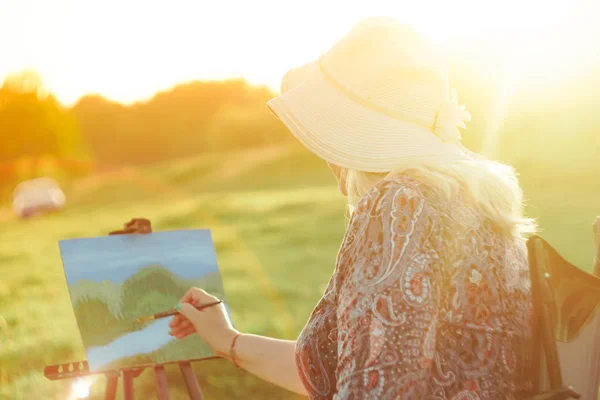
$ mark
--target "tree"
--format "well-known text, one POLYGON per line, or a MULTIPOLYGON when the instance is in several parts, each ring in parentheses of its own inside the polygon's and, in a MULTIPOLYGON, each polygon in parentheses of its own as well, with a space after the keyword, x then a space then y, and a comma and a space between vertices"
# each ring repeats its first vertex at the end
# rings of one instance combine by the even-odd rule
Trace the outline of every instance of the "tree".
POLYGON ((72 109, 80 124, 83 137, 97 161, 110 164, 145 164, 208 153, 214 151, 225 151, 293 139, 284 126, 271 115, 264 103, 275 95, 266 87, 251 86, 242 79, 224 81, 183 83, 169 90, 158 93, 149 100, 125 106, 94 95, 85 96, 72 109))
MULTIPOLYGON (((0 164, 5 166, 13 164, 16 160, 24 158, 37 158, 47 156, 60 158, 78 156, 84 153, 81 137, 77 122, 68 109, 61 106, 54 96, 46 91, 39 76, 30 70, 7 76, 0 90, 0 164)), ((0 170, 0 185, 11 181, 11 174, 15 175, 15 171, 5 167, 0 170)))

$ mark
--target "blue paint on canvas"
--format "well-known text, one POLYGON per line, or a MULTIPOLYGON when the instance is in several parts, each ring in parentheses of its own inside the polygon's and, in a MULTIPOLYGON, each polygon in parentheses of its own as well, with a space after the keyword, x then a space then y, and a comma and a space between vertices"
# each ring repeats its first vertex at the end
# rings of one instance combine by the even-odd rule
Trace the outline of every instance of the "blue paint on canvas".
POLYGON ((218 272, 218 265, 209 230, 181 230, 183 231, 160 232, 149 235, 121 235, 93 238, 73 239, 59 242, 64 264, 69 267, 67 274, 67 281, 69 285, 83 278, 98 282, 102 280, 110 280, 115 283, 121 283, 141 266, 156 263, 169 265, 170 270, 185 279, 192 279, 201 277, 209 273, 218 272))

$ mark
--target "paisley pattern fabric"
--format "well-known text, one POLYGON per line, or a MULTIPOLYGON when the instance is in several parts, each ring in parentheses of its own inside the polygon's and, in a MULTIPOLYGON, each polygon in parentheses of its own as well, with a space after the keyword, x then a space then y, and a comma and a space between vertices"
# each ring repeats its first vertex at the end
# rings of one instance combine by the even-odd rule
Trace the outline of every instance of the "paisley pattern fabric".
POLYGON ((533 386, 528 372, 532 365, 530 284, 525 242, 504 238, 464 198, 440 199, 429 188, 412 178, 404 176, 380 182, 361 199, 354 212, 338 255, 336 267, 325 292, 297 341, 296 358, 299 374, 312 399, 356 400, 361 399, 420 399, 439 400, 518 399, 530 394, 533 386))

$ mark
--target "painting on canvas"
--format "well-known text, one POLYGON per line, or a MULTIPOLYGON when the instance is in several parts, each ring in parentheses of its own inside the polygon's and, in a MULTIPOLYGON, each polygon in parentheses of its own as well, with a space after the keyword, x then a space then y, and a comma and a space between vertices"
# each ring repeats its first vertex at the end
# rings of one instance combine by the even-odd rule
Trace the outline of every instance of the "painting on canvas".
POLYGON ((203 359, 214 356, 211 349, 196 334, 179 340, 168 335, 171 316, 139 324, 136 319, 172 309, 190 287, 199 287, 225 301, 224 291, 210 230, 184 230, 154 233, 145 235, 119 235, 103 237, 64 240, 59 242, 60 250, 73 308, 91 371, 126 368, 151 364, 203 359))

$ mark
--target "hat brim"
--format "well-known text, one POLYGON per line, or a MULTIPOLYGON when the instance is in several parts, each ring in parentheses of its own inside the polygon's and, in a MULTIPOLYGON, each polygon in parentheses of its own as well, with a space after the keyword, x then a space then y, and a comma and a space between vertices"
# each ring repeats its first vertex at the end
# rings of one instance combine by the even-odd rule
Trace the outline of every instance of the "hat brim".
POLYGON ((391 172, 400 165, 406 165, 406 161, 421 161, 431 159, 454 160, 459 161, 472 159, 460 143, 444 142, 434 135, 429 128, 380 113, 351 99, 330 83, 314 62, 301 68, 307 76, 297 73, 287 85, 290 89, 266 103, 269 108, 301 143, 312 152, 326 161, 339 166, 365 172, 391 172))

